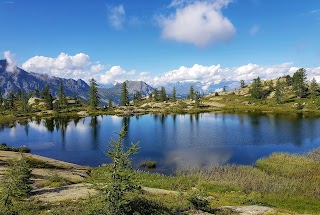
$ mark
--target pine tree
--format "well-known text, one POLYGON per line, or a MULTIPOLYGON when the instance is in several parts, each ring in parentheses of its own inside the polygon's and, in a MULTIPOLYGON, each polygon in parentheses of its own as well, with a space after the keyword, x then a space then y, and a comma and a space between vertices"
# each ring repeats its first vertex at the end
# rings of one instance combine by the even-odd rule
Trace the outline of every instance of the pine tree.
POLYGON ((201 93, 197 92, 195 94, 195 107, 198 108, 200 107, 200 94, 201 93))
POLYGON ((294 92, 297 97, 301 98, 305 96, 305 91, 306 71, 304 68, 301 68, 295 72, 292 78, 292 84, 294 92))
POLYGON ((275 93, 276 101, 277 104, 281 104, 281 99, 283 95, 284 87, 282 82, 278 79, 276 83, 275 93))
POLYGON ((160 98, 160 99, 162 102, 167 100, 167 96, 166 91, 164 87, 161 87, 160 98))
POLYGON ((142 98, 142 96, 140 92, 136 92, 134 95, 134 96, 133 100, 135 104, 139 104, 137 103, 141 102, 142 98))
POLYGON ((63 108, 66 107, 67 103, 66 105, 67 102, 66 99, 66 95, 63 88, 63 84, 61 78, 60 81, 58 92, 59 108, 63 108))
POLYGON ((22 92, 20 88, 19 88, 16 93, 16 98, 19 102, 21 100, 22 96, 22 92))
POLYGON ((38 89, 36 88, 34 91, 34 96, 38 98, 40 98, 40 93, 38 89))
POLYGON ((96 109, 100 102, 100 97, 98 93, 98 86, 99 86, 94 78, 93 78, 88 82, 90 82, 89 95, 89 103, 92 108, 96 109))
POLYGON ((251 88, 249 92, 250 92, 252 97, 257 99, 261 99, 263 97, 263 93, 262 84, 260 78, 260 77, 255 78, 257 79, 253 79, 253 82, 251 88))
POLYGON ((111 108, 113 107, 112 100, 110 97, 108 100, 108 107, 111 108))
POLYGON ((48 109, 51 110, 53 109, 53 103, 52 105, 53 99, 52 94, 51 94, 49 85, 47 84, 46 84, 42 92, 42 97, 45 101, 48 109))
POLYGON ((109 150, 105 154, 112 160, 111 167, 111 178, 110 182, 107 187, 107 194, 108 208, 112 214, 125 214, 127 207, 128 201, 125 197, 126 194, 135 190, 138 190, 139 188, 133 179, 133 173, 131 167, 131 163, 130 156, 136 154, 138 151, 138 143, 135 144, 131 143, 131 146, 126 149, 125 148, 122 142, 126 135, 125 126, 123 126, 119 134, 119 139, 120 140, 116 141, 112 139, 109 145, 109 150))
POLYGON ((154 101, 159 101, 160 100, 159 96, 159 92, 157 88, 154 88, 153 93, 153 97, 154 101))
POLYGON ((315 78, 313 78, 310 85, 311 98, 314 99, 315 99, 317 95, 317 91, 319 87, 317 83, 315 78))
POLYGON ((173 88, 172 96, 172 100, 174 103, 177 99, 176 98, 176 87, 173 88))
POLYGON ((127 86, 126 82, 123 82, 121 90, 121 102, 122 106, 126 106, 129 105, 129 99, 127 86))
POLYGON ((9 103, 10 108, 13 108, 14 107, 15 95, 13 90, 11 90, 9 94, 9 99, 8 97, 9 103))
POLYGON ((241 88, 245 88, 246 87, 245 82, 244 80, 240 80, 240 86, 241 88))
POLYGON ((225 84, 223 87, 223 92, 227 92, 226 91, 227 86, 225 84))
POLYGON ((14 199, 20 199, 26 197, 30 194, 32 188, 31 183, 31 170, 27 161, 27 160, 28 159, 23 156, 20 160, 15 160, 10 162, 8 167, 8 171, 1 182, 2 187, 1 191, 3 191, 5 195, 4 202, 5 207, 7 207, 7 208, 11 206, 13 202, 11 201, 14 199))
POLYGON ((194 99, 194 88, 192 84, 190 87, 189 94, 188 98, 192 100, 194 99))

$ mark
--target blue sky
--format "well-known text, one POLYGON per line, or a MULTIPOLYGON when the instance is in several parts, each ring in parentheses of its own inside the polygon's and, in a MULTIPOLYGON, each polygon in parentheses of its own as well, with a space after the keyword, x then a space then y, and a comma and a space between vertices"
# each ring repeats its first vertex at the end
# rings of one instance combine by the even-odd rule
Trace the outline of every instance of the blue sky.
POLYGON ((267 78, 292 72, 299 67, 309 68, 311 74, 320 81, 320 0, 168 0, 40 0, 0 0, 0 19, 2 20, 0 36, 0 51, 18 65, 35 72, 43 72, 64 77, 88 79, 93 76, 105 85, 126 79, 146 80, 155 84, 160 81, 173 82, 178 80, 187 81, 194 80, 215 82, 222 78, 231 79, 240 78, 249 79, 257 75, 267 78))

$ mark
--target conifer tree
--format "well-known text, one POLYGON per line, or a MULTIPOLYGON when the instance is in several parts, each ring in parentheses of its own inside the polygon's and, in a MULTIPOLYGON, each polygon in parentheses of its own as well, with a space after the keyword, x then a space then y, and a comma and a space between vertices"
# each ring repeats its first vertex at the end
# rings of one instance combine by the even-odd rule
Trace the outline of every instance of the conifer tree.
POLYGON ((174 103, 177 99, 176 98, 176 87, 174 87, 172 93, 172 100, 174 103))
POLYGON ((258 78, 254 79, 250 90, 249 92, 250 92, 252 97, 257 99, 261 99, 263 97, 263 93, 262 84, 260 78, 261 77, 256 77, 258 78))
POLYGON ((20 160, 15 160, 10 162, 8 167, 8 171, 1 182, 1 187, 0 191, 4 193, 5 195, 3 201, 4 199, 4 206, 7 208, 11 206, 13 202, 12 200, 15 199, 20 199, 26 197, 30 194, 32 188, 31 183, 31 170, 27 161, 27 160, 28 159, 23 156, 20 160))
POLYGON ((135 93, 134 97, 134 101, 135 103, 139 103, 142 99, 142 96, 140 92, 139 91, 135 93))
POLYGON ((243 80, 240 81, 240 86, 241 88, 245 88, 246 84, 245 86, 245 81, 243 80))
POLYGON ((93 78, 88 82, 90 82, 89 95, 89 103, 92 108, 96 109, 100 102, 100 97, 98 93, 98 86, 99 86, 94 78, 93 78))
POLYGON ((189 94, 188 98, 192 100, 194 99, 194 89, 193 85, 191 85, 189 90, 189 94))
POLYGON ((164 87, 161 87, 160 98, 160 99, 162 102, 167 100, 167 96, 166 91, 164 87))
POLYGON ((139 189, 133 178, 133 172, 132 172, 130 156, 136 154, 138 151, 138 143, 135 144, 131 143, 131 146, 126 149, 122 142, 126 135, 125 126, 123 126, 119 134, 119 139, 120 140, 116 141, 112 139, 109 145, 109 150, 105 153, 111 160, 111 178, 110 182, 107 187, 107 194, 108 208, 112 214, 123 214, 127 211, 126 207, 129 201, 125 198, 127 193, 134 191, 139 189))
POLYGON ((279 104, 281 103, 281 99, 283 95, 284 87, 282 82, 278 79, 276 83, 275 91, 276 103, 279 104))
POLYGON ((61 78, 60 81, 58 92, 59 108, 63 108, 66 107, 67 103, 66 105, 67 102, 66 99, 66 95, 63 88, 63 84, 61 78))
POLYGON ((123 82, 121 90, 121 102, 122 106, 127 106, 129 103, 129 98, 127 86, 126 82, 123 82))
POLYGON ((315 99, 317 95, 317 91, 319 87, 317 83, 315 78, 313 78, 310 85, 311 98, 314 99, 315 99))
POLYGON ((197 92, 195 94, 195 107, 198 108, 200 107, 200 94, 201 93, 197 92))
POLYGON ((295 72, 292 78, 292 84, 294 92, 297 97, 301 98, 305 96, 305 91, 306 71, 304 68, 301 68, 295 72))

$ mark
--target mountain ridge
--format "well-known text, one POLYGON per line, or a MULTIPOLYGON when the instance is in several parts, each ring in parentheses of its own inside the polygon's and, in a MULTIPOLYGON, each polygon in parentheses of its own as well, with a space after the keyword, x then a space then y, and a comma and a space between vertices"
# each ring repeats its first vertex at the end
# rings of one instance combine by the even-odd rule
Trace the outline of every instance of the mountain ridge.
MULTIPOLYGON (((89 90, 89 86, 86 82, 81 79, 76 80, 72 79, 68 79, 51 76, 47 74, 43 74, 31 72, 28 72, 18 67, 7 64, 9 63, 5 60, 0 60, 0 89, 5 97, 8 96, 12 89, 15 93, 19 89, 20 89, 27 93, 32 92, 36 89, 41 91, 47 83, 50 87, 52 95, 57 97, 60 83, 61 80, 66 94, 66 95, 71 97, 75 94, 80 99, 87 101, 89 97, 88 90, 89 90), (8 71, 8 66, 9 66, 12 71, 8 71)), ((110 88, 99 88, 98 92, 101 98, 101 104, 107 104, 108 99, 112 99, 114 103, 120 103, 121 91, 122 83, 118 83, 110 88)), ((139 92, 145 96, 152 92, 153 88, 144 82, 142 81, 126 81, 129 94, 129 98, 133 98, 134 93, 139 92)))

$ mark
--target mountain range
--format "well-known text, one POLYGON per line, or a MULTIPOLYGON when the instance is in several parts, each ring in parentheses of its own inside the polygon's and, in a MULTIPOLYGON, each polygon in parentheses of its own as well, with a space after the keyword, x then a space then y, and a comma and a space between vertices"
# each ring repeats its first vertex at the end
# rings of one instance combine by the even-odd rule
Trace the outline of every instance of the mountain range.
MULTIPOLYGON (((18 67, 7 64, 9 63, 5 60, 0 60, 0 89, 4 97, 8 96, 12 89, 15 93, 19 89, 26 93, 33 92, 36 88, 40 91, 44 88, 47 83, 50 87, 53 96, 57 96, 60 83, 61 80, 62 82, 65 94, 68 96, 77 95, 78 98, 84 100, 88 100, 89 94, 88 96, 89 85, 81 79, 75 80, 49 76, 50 75, 28 72, 18 67)), ((122 83, 119 83, 110 88, 99 88, 98 91, 100 95, 102 104, 106 104, 110 97, 114 103, 119 103, 121 96, 121 89, 122 83)), ((127 87, 129 93, 129 97, 133 98, 134 93, 139 92, 144 96, 149 95, 153 91, 152 87, 141 81, 126 81, 127 87)))
MULTIPOLYGON (((53 96, 57 96, 60 83, 62 81, 65 93, 69 96, 77 95, 78 98, 87 101, 89 94, 88 96, 89 85, 84 81, 80 79, 76 80, 72 79, 68 79, 50 76, 46 74, 43 74, 28 72, 20 68, 10 64, 5 60, 0 60, 0 89, 5 98, 12 90, 16 92, 19 89, 27 93, 32 92, 36 89, 42 90, 47 83, 50 87, 53 96)), ((165 87, 167 94, 171 96, 174 87, 176 87, 177 97, 184 98, 188 95, 190 87, 193 86, 195 90, 203 94, 207 94, 211 92, 222 90, 225 85, 229 91, 239 87, 239 82, 224 80, 214 83, 206 82, 188 81, 163 84, 162 86, 165 87)), ((121 89, 122 83, 118 83, 109 88, 100 88, 98 89, 101 99, 101 104, 107 104, 110 98, 113 102, 119 104, 121 96, 121 89)), ((131 100, 136 92, 140 92, 143 96, 147 96, 153 91, 153 87, 142 81, 126 81, 129 97, 131 100)), ((159 83, 158 91, 161 88, 161 83, 159 83)))

